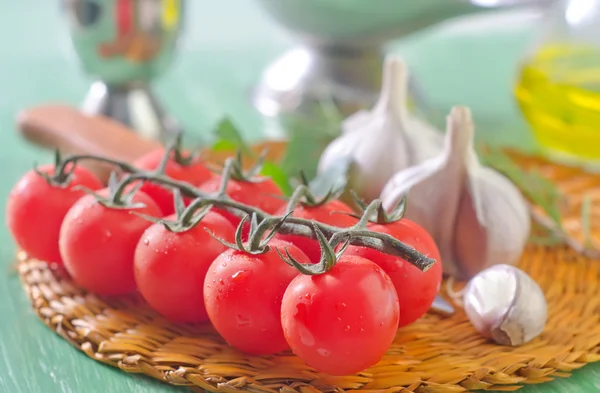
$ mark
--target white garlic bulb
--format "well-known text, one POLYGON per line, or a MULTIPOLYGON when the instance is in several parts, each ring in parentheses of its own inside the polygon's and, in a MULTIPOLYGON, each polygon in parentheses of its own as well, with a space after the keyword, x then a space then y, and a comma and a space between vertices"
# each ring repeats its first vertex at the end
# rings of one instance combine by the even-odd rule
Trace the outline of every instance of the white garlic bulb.
POLYGON ((445 273, 460 278, 469 278, 489 266, 497 264, 513 264, 518 260, 528 239, 530 230, 530 218, 527 204, 519 190, 505 177, 491 168, 483 167, 479 162, 473 147, 474 131, 470 110, 463 107, 454 107, 447 119, 447 132, 443 151, 436 157, 417 165, 400 171, 389 180, 381 194, 384 207, 390 209, 397 205, 404 196, 408 195, 406 217, 422 226, 431 234, 439 248, 445 273))
POLYGON ((410 114, 407 107, 408 71, 404 62, 399 57, 389 56, 385 61, 383 73, 382 89, 377 104, 369 111, 360 111, 347 118, 342 124, 342 134, 328 145, 321 156, 318 167, 318 173, 325 172, 341 158, 350 156, 352 160, 352 175, 350 181, 350 188, 367 201, 377 198, 389 178, 399 170, 433 157, 441 151, 443 144, 443 134, 431 126, 410 114))
POLYGON ((501 264, 491 267, 479 273, 469 281, 465 289, 463 297, 464 307, 467 316, 475 328, 485 337, 503 345, 517 346, 528 342, 543 332, 547 319, 547 304, 542 290, 534 280, 523 271, 513 266, 501 264))

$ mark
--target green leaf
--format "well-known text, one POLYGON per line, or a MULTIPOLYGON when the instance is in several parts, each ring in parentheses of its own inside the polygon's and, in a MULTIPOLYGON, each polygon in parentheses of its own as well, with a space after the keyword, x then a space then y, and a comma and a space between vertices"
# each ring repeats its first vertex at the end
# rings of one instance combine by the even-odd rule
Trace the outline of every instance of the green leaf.
POLYGON ((281 161, 281 167, 284 172, 290 176, 297 177, 300 171, 304 172, 308 179, 312 179, 316 176, 319 159, 322 153, 330 142, 333 139, 327 135, 317 135, 306 133, 294 132, 290 137, 284 156, 281 161))
POLYGON ((281 127, 286 130, 288 145, 281 163, 283 171, 291 176, 296 176, 302 170, 310 180, 316 175, 318 163, 322 153, 330 142, 340 134, 342 117, 336 109, 334 104, 324 99, 322 102, 315 104, 313 108, 307 108, 307 113, 299 116, 289 116, 281 118, 281 127))
POLYGON ((252 153, 235 124, 228 118, 225 118, 220 121, 215 130, 215 133, 218 139, 213 145, 213 149, 228 150, 241 150, 245 154, 251 155, 252 153))
POLYGON ((233 143, 229 141, 225 140, 218 140, 212 145, 211 150, 215 151, 216 152, 234 152, 237 150, 237 146, 233 143))
POLYGON ((290 184, 290 180, 288 176, 281 167, 274 163, 266 160, 263 164, 262 169, 260 173, 261 175, 270 177, 278 186, 282 192, 285 196, 289 196, 293 193, 293 189, 290 184))
POLYGON ((353 161, 351 156, 347 155, 342 157, 329 167, 327 171, 321 173, 312 180, 309 184, 309 188, 313 194, 318 198, 324 196, 332 190, 336 191, 342 189, 346 188, 351 167, 353 161))

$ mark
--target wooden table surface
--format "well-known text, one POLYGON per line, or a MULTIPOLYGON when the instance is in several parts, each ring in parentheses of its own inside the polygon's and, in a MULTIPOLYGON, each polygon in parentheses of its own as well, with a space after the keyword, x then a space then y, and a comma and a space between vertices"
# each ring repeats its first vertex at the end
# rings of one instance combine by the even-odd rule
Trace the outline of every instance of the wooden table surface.
MULTIPOLYGON (((199 135, 208 130, 224 114, 230 115, 241 127, 247 138, 259 138, 265 134, 265 123, 249 104, 249 92, 264 66, 293 43, 292 38, 264 15, 251 0, 190 1, 187 28, 176 63, 155 86, 168 108, 183 124, 188 132, 199 135)), ((512 100, 510 89, 517 62, 531 35, 535 20, 527 16, 515 15, 496 23, 492 20, 462 21, 437 27, 394 45, 393 50, 403 54, 426 90, 431 106, 445 112, 455 103, 472 106, 481 137, 490 141, 526 145, 532 143, 529 134, 512 100)), ((28 145, 17 137, 14 128, 15 115, 20 108, 52 101, 78 105, 91 81, 80 72, 74 55, 70 50, 66 26, 57 1, 23 0, 0 0, 0 205, 4 206, 9 188, 35 162, 50 161, 50 154, 28 145)), ((130 375, 102 365, 86 357, 45 327, 32 312, 18 278, 12 269, 14 246, 6 229, 2 225, 0 234, 0 392, 13 393, 150 393, 183 391, 140 376, 130 375)), ((571 378, 524 388, 525 393, 591 392, 600 391, 600 365, 590 365, 574 373, 571 378)), ((2 209, 0 219, 4 223, 4 213, 2 209)))

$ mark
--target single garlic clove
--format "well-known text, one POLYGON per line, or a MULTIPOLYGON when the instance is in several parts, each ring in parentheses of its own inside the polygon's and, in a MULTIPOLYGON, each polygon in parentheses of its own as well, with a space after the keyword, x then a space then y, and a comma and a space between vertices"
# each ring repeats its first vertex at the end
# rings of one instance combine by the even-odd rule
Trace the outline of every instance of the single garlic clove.
POLYGON ((523 271, 512 265, 500 264, 488 268, 480 272, 470 280, 465 289, 463 298, 465 313, 477 331, 485 337, 503 345, 516 346, 524 344, 541 334, 547 321, 547 304, 543 292, 536 282, 523 271))
POLYGON ((473 163, 477 168, 469 172, 469 180, 463 192, 457 212, 458 217, 454 233, 454 259, 455 265, 452 274, 457 277, 467 279, 488 267, 497 264, 515 264, 519 259, 526 244, 530 231, 530 216, 526 202, 520 191, 506 177, 494 170, 480 166, 479 163, 473 163))

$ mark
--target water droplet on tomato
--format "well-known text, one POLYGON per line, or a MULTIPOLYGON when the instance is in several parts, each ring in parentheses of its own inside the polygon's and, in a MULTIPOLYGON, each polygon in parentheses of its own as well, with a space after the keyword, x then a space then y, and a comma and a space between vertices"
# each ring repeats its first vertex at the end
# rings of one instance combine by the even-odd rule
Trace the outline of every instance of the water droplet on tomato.
POLYGON ((105 233, 105 237, 109 239, 112 238, 112 232, 110 230, 106 230, 105 233))
POLYGON ((239 282, 244 280, 246 276, 244 275, 245 271, 243 270, 239 270, 241 271, 238 271, 231 276, 232 280, 236 282, 239 282))
POLYGON ((218 281, 220 285, 224 285, 224 283, 225 283, 223 279, 220 278, 218 281))
POLYGON ((300 303, 296 305, 296 309, 294 314, 294 318, 299 320, 304 321, 306 318, 307 312, 307 308, 306 304, 302 303, 300 303))
POLYGON ((227 267, 227 262, 222 262, 222 267, 227 267))
POLYGON ((148 246, 150 242, 148 238, 144 238, 143 243, 144 245, 148 246))
POLYGON ((342 321, 341 317, 337 317, 337 319, 340 323, 342 321))
POLYGON ((349 332, 351 329, 350 325, 346 325, 344 329, 345 332, 349 332))
POLYGON ((364 328, 361 327, 360 330, 360 332, 364 332, 364 328))
POLYGON ((315 346, 315 339, 313 335, 310 331, 306 326, 306 321, 309 320, 308 313, 308 309, 306 303, 300 303, 296 305, 296 309, 294 314, 294 318, 298 323, 296 324, 296 328, 298 336, 303 345, 310 347, 315 346))
POLYGON ((320 349, 317 349, 318 354, 324 357, 328 357, 332 354, 331 353, 329 350, 322 348, 318 348, 320 349))
POLYGON ((222 288, 219 288, 218 291, 220 293, 224 292, 223 291, 222 288))
POLYGON ((304 296, 305 299, 311 299, 311 295, 310 293, 306 293, 304 296))
POLYGON ((241 314, 237 314, 236 317, 236 323, 238 328, 242 328, 251 326, 251 320, 241 314))
POLYGON ((384 326, 384 322, 380 322, 379 326, 382 327, 384 326))
POLYGON ((338 303, 337 303, 335 307, 338 310, 342 310, 346 308, 346 303, 342 302, 338 303))

